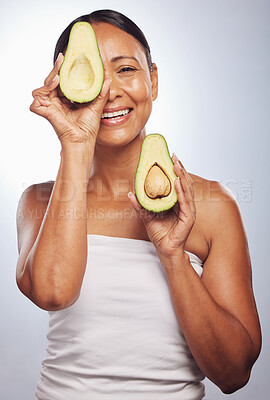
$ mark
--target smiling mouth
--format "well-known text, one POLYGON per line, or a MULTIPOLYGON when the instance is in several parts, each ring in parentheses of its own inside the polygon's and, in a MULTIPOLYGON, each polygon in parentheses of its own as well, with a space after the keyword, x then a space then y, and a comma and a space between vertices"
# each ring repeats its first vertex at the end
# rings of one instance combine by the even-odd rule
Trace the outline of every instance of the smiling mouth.
POLYGON ((102 115, 101 119, 113 119, 115 118, 124 116, 128 114, 132 111, 132 108, 127 108, 125 109, 113 112, 104 112, 102 115))

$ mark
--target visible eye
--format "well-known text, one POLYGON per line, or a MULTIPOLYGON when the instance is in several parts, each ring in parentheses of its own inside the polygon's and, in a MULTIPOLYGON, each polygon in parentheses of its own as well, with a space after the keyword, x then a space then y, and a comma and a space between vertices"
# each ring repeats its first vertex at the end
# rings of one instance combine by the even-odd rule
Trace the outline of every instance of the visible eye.
POLYGON ((120 69, 120 72, 125 72, 123 73, 129 72, 133 72, 137 70, 136 68, 128 67, 124 67, 120 69))

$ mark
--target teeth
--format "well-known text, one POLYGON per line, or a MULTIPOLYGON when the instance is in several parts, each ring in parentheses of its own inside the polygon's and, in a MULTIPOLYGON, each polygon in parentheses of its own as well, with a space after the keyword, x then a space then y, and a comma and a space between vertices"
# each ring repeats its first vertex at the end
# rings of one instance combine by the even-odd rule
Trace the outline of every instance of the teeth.
POLYGON ((104 118, 110 118, 114 117, 127 115, 129 113, 129 109, 127 108, 128 109, 120 110, 115 112, 107 113, 103 113, 101 118, 103 119, 104 118))

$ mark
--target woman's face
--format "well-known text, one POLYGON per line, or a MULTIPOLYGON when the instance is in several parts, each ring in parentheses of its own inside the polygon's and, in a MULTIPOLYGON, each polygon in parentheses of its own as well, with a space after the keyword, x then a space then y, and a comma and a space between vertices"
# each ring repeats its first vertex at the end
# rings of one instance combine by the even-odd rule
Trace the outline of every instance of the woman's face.
POLYGON ((141 45, 134 37, 110 24, 106 23, 97 23, 92 25, 96 35, 99 48, 104 67, 105 78, 111 78, 112 80, 109 93, 109 97, 103 111, 99 133, 97 137, 97 142, 110 146, 125 145, 135 138, 143 129, 150 115, 152 107, 152 102, 157 96, 157 70, 155 65, 152 73, 150 73, 145 53, 141 45), (118 113, 113 117, 112 113, 118 113))

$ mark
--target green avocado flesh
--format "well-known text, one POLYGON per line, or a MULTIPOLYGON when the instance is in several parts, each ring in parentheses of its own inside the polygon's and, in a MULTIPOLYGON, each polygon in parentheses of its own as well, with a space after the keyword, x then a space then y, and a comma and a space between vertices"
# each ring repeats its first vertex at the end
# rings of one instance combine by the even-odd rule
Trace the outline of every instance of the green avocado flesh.
POLYGON ((142 144, 140 157, 135 178, 135 194, 140 204, 149 211, 160 212, 171 209, 176 204, 177 200, 177 194, 174 186, 174 182, 177 177, 174 171, 173 163, 171 159, 165 138, 159 134, 151 134, 146 136, 142 144))
POLYGON ((80 103, 90 102, 97 97, 101 90, 104 78, 104 70, 97 43, 95 33, 91 25, 86 22, 78 22, 73 25, 70 33, 69 40, 63 63, 60 69, 60 87, 64 95, 72 101, 80 103))

